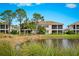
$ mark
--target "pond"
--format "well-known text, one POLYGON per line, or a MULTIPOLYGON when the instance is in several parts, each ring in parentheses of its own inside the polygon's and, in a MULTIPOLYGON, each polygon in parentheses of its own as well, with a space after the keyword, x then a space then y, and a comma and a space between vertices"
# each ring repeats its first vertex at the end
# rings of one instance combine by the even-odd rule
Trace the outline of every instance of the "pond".
POLYGON ((20 44, 18 44, 16 45, 16 49, 17 49, 17 54, 19 54, 19 52, 21 53, 21 55, 29 55, 29 56, 36 56, 37 55, 41 56, 42 55, 44 56, 44 55, 47 55, 48 56, 49 55, 49 56, 58 56, 59 55, 59 56, 77 56, 78 55, 79 56, 79 40, 77 39, 72 40, 72 39, 42 39, 42 40, 33 40, 32 39, 27 41, 27 42, 25 42, 20 45, 20 44), (21 51, 21 52, 20 52, 21 51))
POLYGON ((45 42, 46 45, 50 47, 52 46, 57 47, 70 48, 71 48, 79 44, 79 40, 77 39, 73 40, 67 39, 49 39, 42 42, 45 42))
MULTIPOLYGON (((51 46, 55 47, 59 47, 68 48, 72 48, 78 45, 79 45, 79 39, 72 39, 74 40, 70 39, 43 39, 41 40, 32 40, 28 41, 29 44, 29 42, 34 43, 39 43, 44 45, 48 47, 53 47, 51 46)), ((26 43, 27 43, 28 42, 26 42, 26 43)))

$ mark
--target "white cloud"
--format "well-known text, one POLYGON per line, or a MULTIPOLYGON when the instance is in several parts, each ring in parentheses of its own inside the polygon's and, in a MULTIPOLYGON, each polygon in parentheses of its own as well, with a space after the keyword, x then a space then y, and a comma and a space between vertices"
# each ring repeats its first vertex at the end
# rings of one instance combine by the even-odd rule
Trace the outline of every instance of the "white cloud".
POLYGON ((18 7, 25 6, 32 6, 32 3, 20 3, 16 4, 18 7))
POLYGON ((36 5, 40 5, 42 3, 35 3, 36 5))
MULTIPOLYGON (((16 4, 18 7, 25 6, 34 6, 34 4, 32 3, 18 3, 16 4)), ((41 3, 35 3, 35 5, 39 5, 41 3)))
POLYGON ((66 4, 66 7, 71 8, 76 8, 76 4, 71 4, 73 3, 69 4, 66 4))

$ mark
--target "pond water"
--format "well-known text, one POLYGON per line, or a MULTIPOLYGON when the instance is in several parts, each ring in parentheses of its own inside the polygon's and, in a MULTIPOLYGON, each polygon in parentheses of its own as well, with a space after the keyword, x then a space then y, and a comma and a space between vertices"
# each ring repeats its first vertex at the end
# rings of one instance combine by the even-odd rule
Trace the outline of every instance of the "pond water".
MULTIPOLYGON (((62 48, 60 47, 65 48, 72 48, 78 46, 79 46, 79 39, 72 39, 74 40, 70 39, 44 39, 40 40, 32 40, 25 42, 21 44, 22 45, 25 43, 37 43, 35 44, 39 43, 42 44, 47 47, 49 48, 50 47, 58 47, 62 48)), ((20 45, 20 44, 17 43, 16 46, 17 51, 20 47, 20 45)))
POLYGON ((75 46, 79 45, 79 39, 72 39, 74 40, 70 39, 44 39, 42 40, 33 40, 30 42, 35 43, 39 43, 43 44, 48 47, 53 47, 51 46, 55 47, 59 47, 68 48, 77 47, 75 46))

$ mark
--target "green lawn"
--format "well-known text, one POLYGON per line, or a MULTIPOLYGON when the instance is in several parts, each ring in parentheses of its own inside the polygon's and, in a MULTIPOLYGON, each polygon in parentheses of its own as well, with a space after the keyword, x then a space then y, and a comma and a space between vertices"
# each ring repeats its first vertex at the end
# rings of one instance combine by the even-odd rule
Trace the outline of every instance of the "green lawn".
POLYGON ((45 35, 45 38, 49 38, 58 39, 64 39, 62 38, 69 39, 79 39, 79 34, 70 34, 72 35, 65 34, 59 35, 61 34, 57 35, 53 34, 54 35, 50 34, 52 35, 45 35))

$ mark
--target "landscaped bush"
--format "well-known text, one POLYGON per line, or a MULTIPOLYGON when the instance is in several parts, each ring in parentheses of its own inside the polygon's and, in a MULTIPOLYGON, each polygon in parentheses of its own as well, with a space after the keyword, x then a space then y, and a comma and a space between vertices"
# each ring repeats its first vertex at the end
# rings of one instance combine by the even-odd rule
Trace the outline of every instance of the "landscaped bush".
POLYGON ((12 30, 11 34, 18 34, 17 30, 12 30))
POLYGON ((73 30, 69 30, 64 33, 68 34, 75 34, 73 30))

